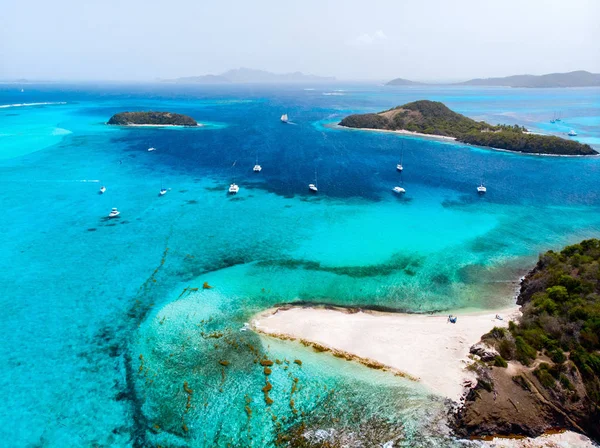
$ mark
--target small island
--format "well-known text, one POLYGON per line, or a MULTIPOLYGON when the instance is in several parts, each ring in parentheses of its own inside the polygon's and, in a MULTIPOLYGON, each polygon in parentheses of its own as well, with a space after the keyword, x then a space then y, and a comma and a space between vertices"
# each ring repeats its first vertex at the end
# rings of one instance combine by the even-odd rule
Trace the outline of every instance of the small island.
POLYGON ((168 112, 146 111, 148 112, 124 112, 118 113, 112 116, 107 123, 109 125, 132 126, 177 126, 192 127, 199 126, 196 120, 186 115, 168 112))
POLYGON ((343 127, 387 131, 405 132, 440 137, 449 138, 463 143, 530 154, 555 155, 594 155, 598 154, 589 145, 553 136, 539 135, 530 133, 523 127, 516 125, 492 125, 482 121, 478 122, 451 110, 441 102, 422 100, 402 105, 379 113, 349 115, 338 124, 343 127))

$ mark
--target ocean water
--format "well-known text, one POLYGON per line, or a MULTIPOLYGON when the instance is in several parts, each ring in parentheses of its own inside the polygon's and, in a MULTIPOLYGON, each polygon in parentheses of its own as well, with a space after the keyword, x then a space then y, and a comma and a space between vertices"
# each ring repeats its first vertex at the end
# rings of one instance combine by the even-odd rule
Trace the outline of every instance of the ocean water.
POLYGON ((393 441, 399 446, 448 446, 464 444, 452 439, 443 421, 448 405, 415 383, 313 351, 295 342, 270 340, 241 329, 254 313, 279 303, 304 301, 422 312, 461 308, 493 308, 511 304, 517 279, 535 262, 538 253, 600 233, 600 159, 526 156, 425 139, 331 127, 346 114, 382 110, 417 99, 441 100, 458 112, 495 123, 521 124, 536 132, 563 134, 575 128, 578 140, 600 148, 600 89, 396 88, 362 85, 330 87, 199 87, 168 85, 0 85, 0 203, 5 213, 0 233, 1 377, 0 439, 8 446, 285 446, 286 439, 299 432, 371 443, 393 441), (207 126, 196 129, 114 128, 103 124, 117 111, 152 109, 189 114, 207 126), (266 405, 264 359, 273 361, 266 405), (240 194, 230 198, 226 189, 233 179, 241 186, 240 194), (394 170, 403 146, 405 170, 401 176, 394 170), (310 195, 307 188, 317 171, 319 194, 310 195), (480 198, 474 189, 483 178, 489 193, 480 198), (105 218, 112 206, 122 211, 119 220, 105 218), (397 198, 390 189, 401 183, 408 193, 397 198), (548 123, 556 111, 562 111, 562 123, 548 123), (257 156, 264 170, 259 174, 251 172, 257 156), (292 124, 279 123, 283 112, 289 114, 292 124), (161 185, 170 191, 159 198, 161 185))

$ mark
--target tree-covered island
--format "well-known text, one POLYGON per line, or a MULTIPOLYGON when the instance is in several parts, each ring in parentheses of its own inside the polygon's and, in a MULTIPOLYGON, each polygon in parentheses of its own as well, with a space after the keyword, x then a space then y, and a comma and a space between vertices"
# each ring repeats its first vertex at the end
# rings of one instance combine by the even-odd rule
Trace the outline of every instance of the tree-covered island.
POLYGON ((475 145, 532 154, 561 155, 594 155, 598 154, 589 145, 553 136, 540 135, 528 133, 525 128, 517 125, 492 125, 482 121, 476 121, 451 110, 441 102, 421 100, 402 105, 379 113, 359 114, 347 116, 338 124, 343 127, 395 131, 401 130, 425 134, 455 138, 459 142, 475 145))
POLYGON ((192 118, 186 115, 168 112, 146 111, 148 112, 126 112, 118 113, 112 116, 107 123, 110 125, 119 125, 123 126, 138 125, 169 126, 198 126, 198 123, 192 118))

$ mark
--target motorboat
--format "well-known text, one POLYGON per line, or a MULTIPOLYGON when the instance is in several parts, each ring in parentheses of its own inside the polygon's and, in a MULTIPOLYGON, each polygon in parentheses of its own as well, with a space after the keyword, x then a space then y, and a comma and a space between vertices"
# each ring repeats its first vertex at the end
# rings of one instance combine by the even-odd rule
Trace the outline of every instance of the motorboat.
POLYGON ((101 186, 99 190, 100 195, 101 194, 104 194, 106 190, 106 187, 105 186, 101 186))
POLYGON ((237 194, 239 191, 239 187, 237 184, 233 183, 232 183, 229 188, 228 191, 230 194, 237 194))
POLYGON ((570 136, 577 136, 577 133, 573 130, 571 129, 568 133, 567 135, 570 136))
POLYGON ((404 194, 406 191, 403 187, 397 186, 396 185, 393 189, 394 192, 398 194, 404 194))
POLYGON ((111 212, 109 213, 108 218, 115 218, 119 216, 120 214, 120 212, 116 209, 118 208, 112 208, 111 212))

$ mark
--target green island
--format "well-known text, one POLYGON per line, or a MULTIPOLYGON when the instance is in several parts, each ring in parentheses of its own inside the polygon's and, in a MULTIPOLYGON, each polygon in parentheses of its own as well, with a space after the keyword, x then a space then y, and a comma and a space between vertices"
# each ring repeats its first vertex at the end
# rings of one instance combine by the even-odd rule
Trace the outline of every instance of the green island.
POLYGON ((112 116, 106 124, 113 125, 129 126, 133 125, 162 126, 184 126, 189 127, 198 126, 198 123, 193 118, 186 115, 169 112, 146 111, 148 112, 124 112, 118 113, 112 116))
POLYGON ((509 322, 508 329, 497 327, 482 337, 482 343, 471 348, 471 352, 481 355, 472 366, 478 375, 478 385, 469 392, 464 407, 456 414, 459 433, 475 435, 502 434, 518 434, 537 436, 552 428, 566 428, 585 434, 596 441, 600 441, 600 239, 591 239, 567 247, 559 252, 549 251, 541 255, 536 266, 522 281, 517 303, 522 306, 522 316, 518 323, 509 322))
POLYGON ((553 136, 539 135, 528 133, 526 128, 516 125, 492 125, 482 121, 476 121, 453 111, 440 102, 421 100, 402 105, 379 113, 359 114, 351 115, 342 119, 339 125, 343 127, 392 131, 405 131, 453 138, 460 142, 468 144, 531 154, 558 155, 594 155, 598 154, 589 145, 553 136))

